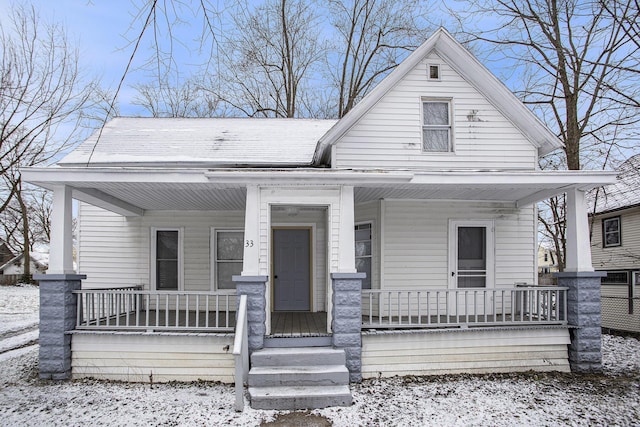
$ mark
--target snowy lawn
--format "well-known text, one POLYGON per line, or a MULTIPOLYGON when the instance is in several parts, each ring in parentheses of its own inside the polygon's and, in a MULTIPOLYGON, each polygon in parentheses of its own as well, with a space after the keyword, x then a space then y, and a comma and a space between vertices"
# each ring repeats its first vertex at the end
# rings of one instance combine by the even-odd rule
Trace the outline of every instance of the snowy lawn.
POLYGON ((39 309, 39 287, 31 285, 20 285, 18 286, 0 286, 0 338, 12 333, 38 325, 39 309))
MULTIPOLYGON (((253 410, 248 406, 242 414, 233 411, 233 387, 216 383, 168 384, 130 384, 88 380, 68 382, 50 382, 37 380, 37 347, 27 347, 11 358, 0 360, 0 425, 7 426, 161 425, 199 426, 238 425, 255 426, 275 420, 280 425, 293 425, 382 426, 444 426, 490 426, 640 425, 640 342, 633 338, 603 336, 604 375, 544 374, 535 373, 492 375, 467 375, 397 378, 365 381, 361 384, 353 385, 354 405, 347 408, 334 408, 291 414, 286 412, 253 410)), ((4 289, 0 289, 0 299, 4 299, 4 289)))

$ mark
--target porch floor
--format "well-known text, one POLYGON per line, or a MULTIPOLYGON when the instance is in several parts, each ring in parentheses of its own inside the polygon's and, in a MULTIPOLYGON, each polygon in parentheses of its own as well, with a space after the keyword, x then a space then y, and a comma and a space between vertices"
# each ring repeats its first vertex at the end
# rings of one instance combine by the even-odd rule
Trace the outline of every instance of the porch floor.
POLYGON ((276 337, 302 337, 325 336, 329 335, 327 332, 327 312, 272 312, 271 317, 271 336, 276 337))

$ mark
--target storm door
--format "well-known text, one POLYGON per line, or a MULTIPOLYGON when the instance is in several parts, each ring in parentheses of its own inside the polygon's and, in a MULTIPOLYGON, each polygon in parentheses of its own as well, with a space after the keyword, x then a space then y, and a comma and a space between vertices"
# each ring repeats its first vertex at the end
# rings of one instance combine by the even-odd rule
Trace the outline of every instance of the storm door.
POLYGON ((273 295, 274 311, 310 311, 310 229, 306 228, 302 229, 285 228, 273 230, 273 295))
POLYGON ((475 288, 494 288, 494 237, 493 222, 484 220, 472 221, 450 221, 449 257, 450 277, 450 288, 459 290, 451 295, 452 311, 462 314, 488 314, 492 305, 492 294, 480 290, 474 291, 475 288))

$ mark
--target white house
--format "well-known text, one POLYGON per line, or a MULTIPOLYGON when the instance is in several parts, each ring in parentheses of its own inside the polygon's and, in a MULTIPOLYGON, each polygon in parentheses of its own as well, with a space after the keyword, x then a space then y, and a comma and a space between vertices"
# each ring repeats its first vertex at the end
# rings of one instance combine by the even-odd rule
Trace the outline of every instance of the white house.
POLYGON ((50 268, 40 281, 44 293, 41 317, 67 319, 59 339, 41 343, 41 376, 46 378, 93 377, 143 381, 205 379, 242 382, 243 364, 231 354, 240 350, 244 330, 252 357, 248 383, 253 407, 298 408, 350 403, 346 382, 375 376, 537 370, 599 369, 599 314, 576 306, 586 300, 579 293, 600 282, 591 265, 584 191, 616 180, 610 172, 538 171, 538 158, 562 146, 558 139, 513 94, 442 28, 426 41, 341 120, 116 118, 53 167, 24 169, 23 179, 55 192, 50 268), (537 287, 536 202, 560 193, 567 193, 567 268, 557 287, 537 287), (78 273, 71 266, 71 199, 80 200, 78 273), (303 366, 319 380, 292 399, 284 386, 308 384, 294 364, 332 365, 330 369, 303 366), (333 400, 313 400, 323 387, 333 390, 333 400))
MULTIPOLYGON (((0 284, 14 284, 19 282, 24 274, 24 254, 20 254, 9 259, 4 263, 0 265, 0 284)), ((39 252, 30 252, 30 268, 31 274, 39 274, 43 273, 47 270, 48 254, 39 252)))

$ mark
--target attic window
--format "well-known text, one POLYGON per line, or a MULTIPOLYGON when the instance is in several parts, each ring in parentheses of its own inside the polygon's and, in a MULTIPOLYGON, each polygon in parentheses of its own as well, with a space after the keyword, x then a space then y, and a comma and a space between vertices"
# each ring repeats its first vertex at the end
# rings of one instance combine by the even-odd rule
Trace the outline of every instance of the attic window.
POLYGON ((428 78, 430 80, 440 80, 440 68, 438 64, 428 64, 427 68, 428 78))

